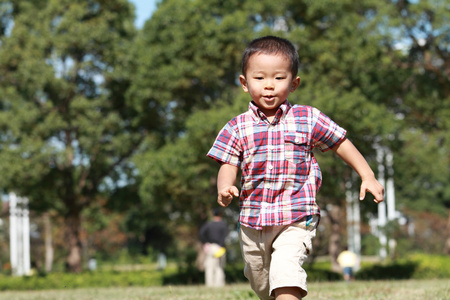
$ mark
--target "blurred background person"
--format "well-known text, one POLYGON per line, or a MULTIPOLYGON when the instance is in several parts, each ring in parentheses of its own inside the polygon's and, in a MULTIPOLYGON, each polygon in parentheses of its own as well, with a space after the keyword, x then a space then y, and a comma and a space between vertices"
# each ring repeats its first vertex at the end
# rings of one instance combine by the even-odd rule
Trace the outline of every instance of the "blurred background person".
POLYGON ((222 219, 222 212, 219 208, 213 209, 213 216, 212 220, 206 223, 200 228, 199 237, 203 245, 203 249, 205 256, 204 262, 205 276, 205 285, 211 287, 220 287, 225 285, 225 275, 224 270, 226 259, 225 239, 228 234, 227 224, 222 219))
POLYGON ((354 272, 356 267, 358 263, 358 258, 356 254, 348 250, 347 246, 339 255, 337 259, 337 261, 342 269, 344 278, 347 282, 354 280, 354 272))

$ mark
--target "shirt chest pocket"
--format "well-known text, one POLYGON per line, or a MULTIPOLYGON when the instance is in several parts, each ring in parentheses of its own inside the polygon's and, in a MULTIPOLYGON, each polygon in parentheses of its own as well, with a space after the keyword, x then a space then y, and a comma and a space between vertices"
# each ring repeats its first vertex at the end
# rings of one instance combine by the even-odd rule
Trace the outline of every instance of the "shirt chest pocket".
POLYGON ((285 134, 284 138, 285 154, 285 159, 290 162, 294 164, 299 164, 309 159, 310 148, 308 145, 308 140, 306 135, 301 133, 295 132, 289 132, 285 134))

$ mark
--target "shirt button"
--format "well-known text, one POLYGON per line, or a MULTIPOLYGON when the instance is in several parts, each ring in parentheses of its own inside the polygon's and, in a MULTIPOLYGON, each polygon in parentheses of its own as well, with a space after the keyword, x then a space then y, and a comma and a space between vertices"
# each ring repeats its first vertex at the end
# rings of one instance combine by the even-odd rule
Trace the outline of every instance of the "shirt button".
POLYGON ((273 169, 273 165, 269 164, 268 166, 269 170, 272 170, 273 169))
POLYGON ((299 139, 297 137, 295 140, 295 143, 299 143, 299 139))
POLYGON ((264 187, 267 189, 269 189, 271 185, 270 184, 269 182, 265 182, 264 187))

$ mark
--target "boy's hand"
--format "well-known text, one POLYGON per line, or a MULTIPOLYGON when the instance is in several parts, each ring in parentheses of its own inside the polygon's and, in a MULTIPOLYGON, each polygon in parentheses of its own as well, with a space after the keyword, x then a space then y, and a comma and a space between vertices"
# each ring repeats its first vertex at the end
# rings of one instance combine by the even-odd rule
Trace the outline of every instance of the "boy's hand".
POLYGON ((360 191, 360 200, 364 200, 366 192, 370 192, 374 197, 374 202, 379 203, 384 200, 384 187, 377 181, 373 172, 368 164, 364 158, 354 145, 347 139, 346 139, 332 149, 333 151, 359 174, 362 180, 360 191))
POLYGON ((371 179, 362 181, 360 192, 360 200, 364 200, 366 192, 370 192, 374 197, 374 202, 379 203, 383 201, 384 199, 384 188, 375 178, 371 178, 371 179))
POLYGON ((224 188, 218 193, 218 198, 217 202, 223 207, 227 207, 231 202, 233 198, 233 197, 237 197, 239 196, 239 192, 236 186, 229 186, 224 188))

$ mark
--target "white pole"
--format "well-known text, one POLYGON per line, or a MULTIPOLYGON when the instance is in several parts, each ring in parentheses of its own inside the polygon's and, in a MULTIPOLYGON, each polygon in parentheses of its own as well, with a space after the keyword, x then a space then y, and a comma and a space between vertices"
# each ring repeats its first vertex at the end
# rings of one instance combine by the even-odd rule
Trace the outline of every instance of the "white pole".
POLYGON ((395 193, 394 182, 393 175, 394 177, 393 162, 393 155, 391 150, 390 149, 386 149, 386 159, 388 178, 387 180, 386 193, 387 206, 388 218, 391 221, 395 219, 395 193))
POLYGON ((354 197, 353 208, 354 218, 353 216, 354 222, 354 249, 355 255, 356 253, 359 258, 361 255, 361 240, 360 219, 360 204, 358 199, 357 201, 359 195, 355 192, 354 193, 354 197))
MULTIPOLYGON (((387 212, 388 221, 392 221, 396 219, 395 204, 395 195, 394 178, 393 159, 393 155, 392 151, 388 148, 386 148, 386 161, 388 177, 387 181, 386 190, 387 212)), ((395 250, 396 245, 396 241, 391 237, 388 242, 390 254, 393 255, 395 250)))
POLYGON ((355 271, 360 269, 359 262, 361 259, 361 244, 360 221, 360 211, 359 194, 352 189, 352 180, 346 181, 346 201, 347 223, 348 245, 348 249, 357 255, 358 259, 358 265, 355 266, 355 271))
MULTIPOLYGON (((378 225, 380 229, 379 234, 379 239, 381 246, 380 251, 380 255, 381 259, 385 259, 387 255, 386 246, 387 242, 387 238, 383 230, 386 224, 386 206, 385 202, 378 203, 378 225)), ((383 147, 382 147, 377 144, 375 146, 377 152, 378 174, 378 180, 381 185, 385 186, 385 176, 384 157, 385 155, 383 147)))
POLYGON ((16 201, 16 196, 14 193, 10 193, 9 196, 10 221, 10 259, 12 271, 13 276, 17 273, 18 256, 17 245, 17 225, 16 206, 17 202, 16 201))
POLYGON ((17 197, 14 192, 9 194, 10 216, 10 254, 12 273, 13 276, 18 276, 29 275, 31 267, 30 262, 30 227, 29 222, 28 199, 26 198, 17 197))
POLYGON ((16 236, 15 238, 17 242, 17 268, 16 275, 19 276, 23 276, 24 274, 24 263, 23 259, 24 255, 23 250, 23 210, 22 199, 21 197, 17 197, 16 213, 17 219, 17 227, 16 236))
POLYGON ((23 241, 23 275, 29 275, 31 270, 30 253, 30 228, 29 215, 28 202, 28 198, 22 198, 23 208, 22 212, 23 216, 23 237, 22 235, 23 241))
POLYGON ((17 211, 16 209, 17 215, 17 234, 16 238, 17 242, 17 256, 18 262, 17 267, 17 271, 16 275, 19 276, 23 276, 23 223, 23 218, 21 204, 21 198, 17 196, 17 211))
POLYGON ((360 207, 359 192, 358 192, 354 190, 352 191, 353 197, 352 196, 353 202, 353 210, 352 208, 353 214, 353 252, 357 255, 358 259, 355 265, 354 270, 354 271, 358 271, 360 269, 361 255, 361 241, 360 218, 360 207))
POLYGON ((352 184, 350 179, 346 183, 346 205, 347 227, 347 240, 348 248, 349 250, 354 252, 354 241, 353 222, 354 222, 353 217, 352 203, 353 201, 352 184))

